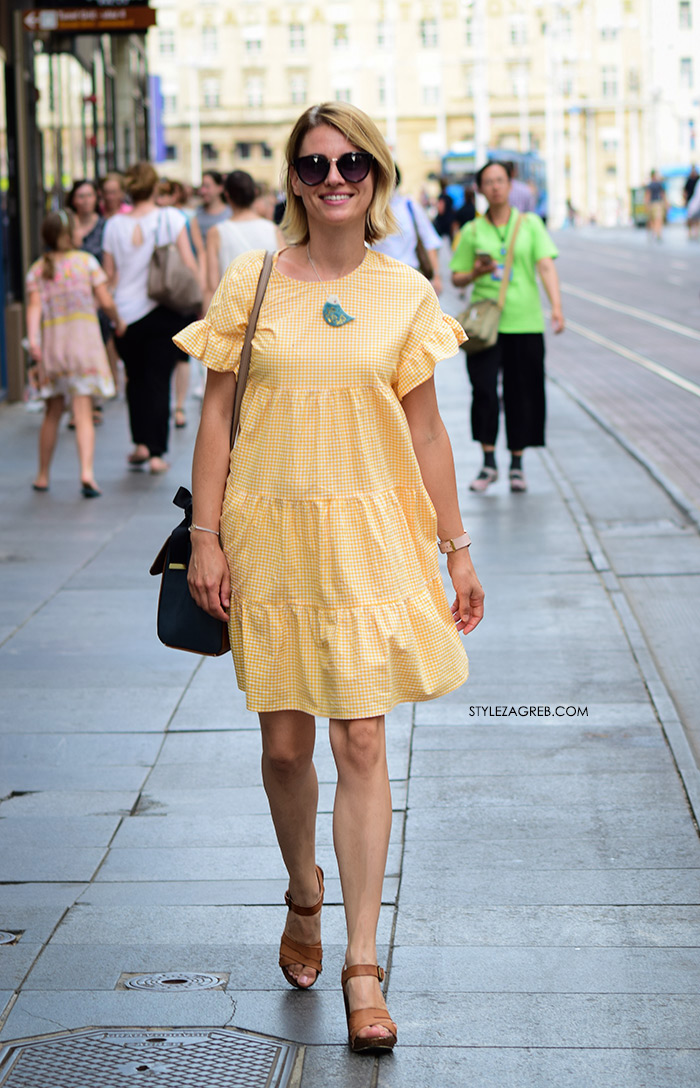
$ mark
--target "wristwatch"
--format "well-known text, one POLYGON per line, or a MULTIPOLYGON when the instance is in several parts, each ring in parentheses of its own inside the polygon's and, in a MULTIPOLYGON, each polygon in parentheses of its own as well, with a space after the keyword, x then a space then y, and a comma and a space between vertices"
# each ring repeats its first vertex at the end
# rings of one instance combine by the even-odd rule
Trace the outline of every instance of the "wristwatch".
POLYGON ((456 538, 445 540, 438 540, 439 551, 444 554, 451 553, 471 545, 471 539, 466 532, 456 538))

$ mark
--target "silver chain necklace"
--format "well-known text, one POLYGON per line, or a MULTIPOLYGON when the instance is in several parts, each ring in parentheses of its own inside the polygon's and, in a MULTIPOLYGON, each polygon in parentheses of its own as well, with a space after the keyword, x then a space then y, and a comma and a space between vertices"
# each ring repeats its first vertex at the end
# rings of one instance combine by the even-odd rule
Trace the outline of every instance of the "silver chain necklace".
MULTIPOLYGON (((333 295, 328 295, 324 304, 322 312, 324 320, 327 324, 333 327, 340 327, 354 320, 354 318, 347 314, 342 307, 337 296, 333 295)), ((310 255, 308 242, 306 248, 307 259, 319 282, 324 284, 313 261, 310 255)))

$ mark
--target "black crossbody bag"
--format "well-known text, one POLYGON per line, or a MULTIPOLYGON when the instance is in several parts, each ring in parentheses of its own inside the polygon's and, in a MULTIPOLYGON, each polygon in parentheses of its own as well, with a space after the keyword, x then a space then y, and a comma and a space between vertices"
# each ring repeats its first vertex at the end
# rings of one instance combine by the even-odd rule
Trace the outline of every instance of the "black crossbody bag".
MULTIPOLYGON (((168 647, 208 656, 221 656, 230 650, 228 624, 210 615, 197 605, 190 593, 187 581, 187 575, 191 554, 192 495, 186 487, 180 487, 172 502, 184 511, 184 517, 167 539, 150 568, 151 575, 162 575, 157 610, 157 637, 168 647)), ((265 257, 241 352, 231 429, 231 449, 234 444, 239 425, 240 411, 250 363, 252 342, 262 301, 272 268, 273 253, 268 252, 265 257)))

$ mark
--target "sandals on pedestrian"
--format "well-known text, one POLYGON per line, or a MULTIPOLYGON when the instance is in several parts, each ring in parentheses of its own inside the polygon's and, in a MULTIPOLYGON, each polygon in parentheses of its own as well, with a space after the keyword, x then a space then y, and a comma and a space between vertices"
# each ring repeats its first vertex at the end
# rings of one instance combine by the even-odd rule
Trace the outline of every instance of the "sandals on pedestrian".
POLYGON ((527 491, 527 484, 522 470, 515 469, 511 469, 509 473, 510 490, 515 493, 527 491))
POLYGON ((392 1021, 386 1008, 376 1007, 368 1007, 350 1011, 346 987, 347 982, 351 977, 366 976, 375 976, 382 984, 385 974, 383 968, 376 965, 360 964, 342 968, 341 980, 348 1026, 349 1045, 353 1052, 383 1051, 392 1050, 397 1042, 397 1025, 392 1021), (372 1026, 379 1026, 391 1033, 386 1035, 365 1037, 358 1034, 363 1029, 372 1026))
MULTIPOLYGON (((294 940, 284 930, 280 946, 279 965, 285 978, 291 985, 303 990, 312 987, 322 971, 322 945, 320 941, 310 945, 306 945, 294 940), (307 986, 301 986, 288 969, 292 964, 301 964, 316 971, 316 978, 307 986)), ((285 903, 290 911, 300 916, 312 916, 318 913, 322 908, 324 896, 324 877, 323 870, 317 865, 315 870, 320 891, 319 900, 312 907, 301 907, 294 903, 288 889, 285 895, 285 903)))
POLYGON ((470 490, 476 492, 485 492, 490 485, 498 479, 498 470, 485 465, 476 478, 469 485, 470 490))
POLYGON ((187 422, 185 413, 184 409, 180 408, 176 408, 174 412, 174 420, 176 428, 181 429, 187 426, 187 422))

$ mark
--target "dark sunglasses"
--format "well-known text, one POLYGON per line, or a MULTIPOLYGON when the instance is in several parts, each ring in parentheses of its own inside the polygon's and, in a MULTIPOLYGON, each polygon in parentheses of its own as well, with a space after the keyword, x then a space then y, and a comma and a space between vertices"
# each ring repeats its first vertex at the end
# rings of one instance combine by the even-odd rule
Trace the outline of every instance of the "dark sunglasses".
POLYGON ((329 174, 331 163, 335 163, 338 171, 344 180, 351 183, 359 183, 367 177, 375 157, 371 154, 366 152, 346 152, 338 158, 329 159, 325 156, 316 154, 307 155, 296 158, 293 162, 294 167, 301 182, 309 186, 314 186, 323 182, 329 174))

